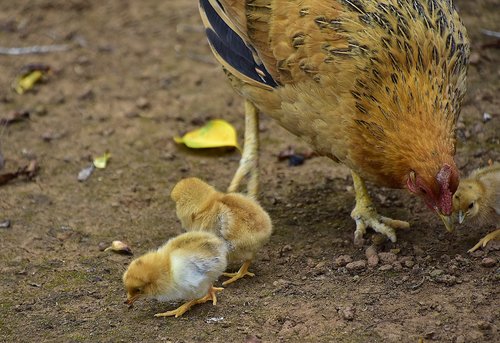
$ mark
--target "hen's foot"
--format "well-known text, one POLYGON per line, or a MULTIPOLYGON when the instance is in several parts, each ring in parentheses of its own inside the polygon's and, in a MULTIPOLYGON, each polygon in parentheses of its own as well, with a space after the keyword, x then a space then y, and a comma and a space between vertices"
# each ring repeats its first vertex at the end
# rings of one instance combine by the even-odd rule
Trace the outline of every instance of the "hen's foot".
POLYGON ((231 278, 222 283, 225 286, 234 282, 246 276, 251 276, 251 277, 255 276, 255 274, 248 271, 248 269, 251 263, 251 261, 245 261, 241 267, 240 268, 238 272, 234 273, 223 273, 224 276, 229 277, 231 278))
POLYGON ((239 166, 234 176, 228 189, 228 192, 237 192, 244 178, 249 174, 249 178, 247 186, 247 194, 252 197, 256 197, 258 193, 259 171, 258 165, 259 135, 259 123, 258 110, 252 103, 247 100, 245 103, 245 133, 243 151, 239 166))
POLYGON ((500 229, 498 229, 495 231, 490 233, 481 239, 474 247, 467 251, 470 253, 473 252, 478 249, 482 247, 485 247, 490 241, 495 240, 500 240, 500 229))
POLYGON ((359 242, 363 237, 366 232, 367 227, 370 227, 376 231, 387 236, 392 242, 396 242, 397 239, 395 229, 400 229, 409 228, 409 223, 405 221, 396 220, 379 215, 374 208, 365 186, 364 182, 356 173, 352 171, 353 180, 356 196, 356 205, 351 213, 351 217, 355 220, 356 224, 355 237, 355 242, 359 242))
POLYGON ((175 316, 176 318, 181 316, 190 309, 193 305, 204 303, 208 301, 212 301, 213 305, 216 305, 217 301, 216 292, 222 291, 224 289, 212 286, 209 290, 206 296, 201 298, 189 301, 178 307, 177 309, 169 311, 163 313, 159 313, 155 314, 155 317, 162 317, 175 316))

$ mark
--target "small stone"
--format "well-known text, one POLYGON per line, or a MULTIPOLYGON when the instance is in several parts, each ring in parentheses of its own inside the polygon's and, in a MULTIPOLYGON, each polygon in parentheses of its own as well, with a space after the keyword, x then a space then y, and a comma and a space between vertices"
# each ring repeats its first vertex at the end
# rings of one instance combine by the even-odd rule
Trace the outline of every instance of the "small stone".
POLYGON ((334 262, 337 267, 341 267, 345 266, 353 261, 352 257, 348 255, 341 255, 337 257, 334 262))
POLYGON ((354 318, 354 312, 355 312, 353 308, 351 307, 347 307, 340 310, 343 319, 348 321, 352 321, 354 318))
POLYGON ((369 257, 368 258, 368 266, 371 268, 373 268, 378 265, 379 261, 379 259, 378 255, 373 255, 369 257))
POLYGON ((473 52, 470 54, 469 61, 471 65, 475 65, 479 63, 481 57, 479 53, 477 52, 473 52))
POLYGON ((456 337, 455 342, 456 343, 465 343, 466 341, 465 336, 461 335, 460 335, 456 337))
POLYGON ((436 269, 432 271, 428 274, 432 277, 436 277, 443 274, 444 273, 443 270, 437 269, 436 269))
POLYGON ((482 259, 481 264, 483 267, 490 268, 495 266, 497 262, 495 258, 487 257, 486 257, 482 259))
POLYGON ((366 249, 365 254, 366 258, 368 258, 372 256, 377 255, 377 251, 375 246, 373 245, 370 246, 366 249))
POLYGON ((364 270, 366 267, 366 261, 364 260, 360 260, 352 262, 349 263, 345 266, 347 270, 354 271, 364 270))
POLYGON ((398 261, 394 261, 396 262, 392 262, 394 263, 392 264, 395 271, 401 271, 403 268, 402 264, 398 261))
POLYGON ((438 283, 446 284, 447 286, 451 286, 455 285, 458 282, 456 277, 452 275, 446 274, 444 275, 440 275, 435 278, 435 281, 438 283))
POLYGON ((397 256, 393 253, 387 252, 382 252, 378 254, 378 255, 380 259, 383 263, 392 263, 396 261, 397 260, 397 256))
POLYGON ((11 221, 7 219, 7 220, 0 221, 0 228, 6 229, 10 228, 11 224, 11 221))
POLYGON ((393 266, 390 264, 385 264, 383 265, 377 270, 382 271, 388 271, 393 269, 393 266))
POLYGON ((492 115, 490 113, 484 112, 483 115, 483 122, 485 122, 485 123, 490 121, 492 119, 492 115))
POLYGON ((317 263, 314 268, 315 269, 323 269, 325 267, 326 263, 325 261, 320 261, 322 262, 317 263))
POLYGON ((287 252, 292 251, 292 246, 289 244, 288 244, 284 246, 283 247, 281 250, 283 252, 287 252))
POLYGON ((410 259, 411 260, 405 260, 404 262, 404 266, 407 268, 412 268, 415 264, 415 262, 414 261, 410 259))
POLYGON ((142 97, 141 97, 137 99, 136 104, 137 108, 142 109, 142 110, 146 109, 150 107, 150 103, 149 102, 146 98, 142 97))
POLYGON ((478 323, 478 327, 480 330, 484 330, 484 331, 492 329, 491 328, 491 324, 485 321, 482 321, 478 323))

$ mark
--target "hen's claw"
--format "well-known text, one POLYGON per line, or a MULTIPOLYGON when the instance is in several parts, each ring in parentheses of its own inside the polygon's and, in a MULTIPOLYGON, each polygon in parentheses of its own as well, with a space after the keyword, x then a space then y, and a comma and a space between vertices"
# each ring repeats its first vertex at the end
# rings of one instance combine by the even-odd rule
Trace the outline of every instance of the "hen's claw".
POLYGON ((490 241, 495 240, 500 240, 500 229, 498 229, 495 231, 490 233, 481 239, 475 246, 468 250, 469 253, 471 253, 482 247, 484 248, 490 241))
POLYGON ((355 242, 360 241, 366 232, 367 227, 370 227, 376 231, 387 236, 392 242, 396 242, 397 239, 395 229, 403 229, 411 227, 407 221, 396 220, 379 215, 373 207, 372 203, 365 186, 364 182, 356 173, 352 171, 353 182, 356 194, 356 205, 351 213, 351 217, 355 220, 356 224, 355 237, 355 242))

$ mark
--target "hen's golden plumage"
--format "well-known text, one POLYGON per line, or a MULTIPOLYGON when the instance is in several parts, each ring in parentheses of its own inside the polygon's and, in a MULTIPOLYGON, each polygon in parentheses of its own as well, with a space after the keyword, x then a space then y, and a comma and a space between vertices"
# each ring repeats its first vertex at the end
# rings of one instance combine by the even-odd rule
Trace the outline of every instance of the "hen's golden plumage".
MULTIPOLYGON (((406 188, 422 197, 426 204, 440 215, 450 216, 452 208, 452 196, 458 185, 458 172, 453 158, 455 151, 455 125, 464 93, 469 50, 465 28, 450 0, 301 0, 200 0, 200 9, 211 47, 237 92, 247 100, 246 107, 247 123, 256 121, 257 109, 273 117, 285 128, 310 144, 319 154, 344 163, 352 170, 356 191, 357 205, 352 214, 357 223, 356 237, 360 237, 368 225, 396 240, 393 228, 406 227, 406 223, 378 216, 371 204, 363 180, 373 181, 378 185, 395 188, 406 188)), ((246 129, 244 155, 230 190, 236 189, 244 173, 256 174, 256 149, 257 131, 246 129)), ((248 192, 256 194, 256 186, 251 186, 248 192)))
POLYGON ((272 224, 269 215, 256 201, 245 195, 236 193, 227 194, 220 192, 200 179, 194 177, 181 180, 176 184, 171 193, 171 197, 176 203, 176 212, 185 230, 197 230, 213 232, 223 238, 229 243, 228 258, 229 263, 244 263, 237 273, 223 273, 230 278, 222 284, 227 285, 247 275, 254 277, 253 273, 248 272, 248 268, 258 252, 269 239, 272 232, 272 224))
POLYGON ((162 301, 189 300, 176 309, 171 311, 156 314, 157 317, 168 316, 178 317, 182 315, 194 305, 210 301, 215 305, 217 301, 215 293, 223 288, 213 288, 213 283, 221 276, 227 265, 227 243, 212 233, 206 232, 188 232, 173 238, 156 250, 147 253, 131 262, 123 276, 123 280, 127 293, 127 304, 131 304, 141 297, 150 297, 162 301))
MULTIPOLYGON (((493 165, 473 171, 467 179, 461 181, 453 199, 453 207, 459 223, 461 224, 467 219, 485 225, 498 225, 500 218, 500 164, 493 164, 493 165)), ((500 239, 500 228, 480 240, 469 252, 473 252, 482 246, 484 247, 489 241, 493 240, 500 239)))

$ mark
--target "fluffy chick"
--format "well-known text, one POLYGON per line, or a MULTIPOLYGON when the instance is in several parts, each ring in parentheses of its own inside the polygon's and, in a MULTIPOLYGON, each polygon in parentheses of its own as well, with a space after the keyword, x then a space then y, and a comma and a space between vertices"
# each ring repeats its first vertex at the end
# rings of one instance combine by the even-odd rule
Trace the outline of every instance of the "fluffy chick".
POLYGON ((250 197, 237 193, 222 193, 198 178, 186 178, 176 184, 171 193, 171 197, 176 203, 176 212, 184 228, 189 231, 194 230, 210 231, 224 238, 229 244, 228 259, 230 263, 243 263, 238 272, 234 273, 224 273, 224 275, 231 278, 223 283, 223 285, 229 284, 247 275, 255 276, 247 270, 256 254, 269 239, 272 232, 272 224, 269 216, 259 203, 250 197))
MULTIPOLYGON (((457 190, 453 198, 453 208, 461 225, 467 217, 484 225, 498 225, 500 214, 500 164, 497 163, 490 166, 473 171, 467 179, 461 181, 457 190)), ((482 246, 483 248, 489 241, 497 239, 500 240, 500 228, 480 240, 469 252, 473 252, 482 246)))
POLYGON ((227 243, 215 235, 208 232, 188 232, 171 239, 158 249, 147 253, 131 262, 123 276, 123 280, 127 293, 127 299, 125 303, 130 305, 141 297, 155 298, 160 301, 189 300, 176 309, 171 311, 155 314, 156 317, 171 316, 179 317, 196 304, 203 303, 211 300, 215 306, 217 300, 215 292, 223 290, 212 286, 227 267, 227 243))

